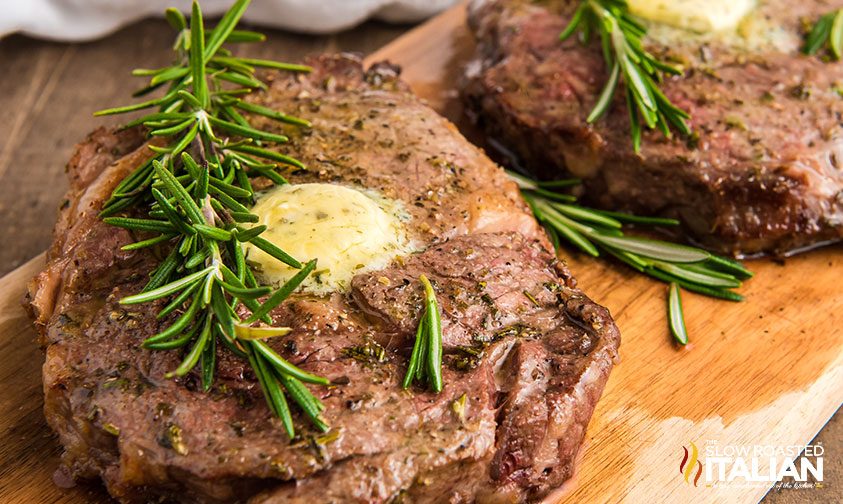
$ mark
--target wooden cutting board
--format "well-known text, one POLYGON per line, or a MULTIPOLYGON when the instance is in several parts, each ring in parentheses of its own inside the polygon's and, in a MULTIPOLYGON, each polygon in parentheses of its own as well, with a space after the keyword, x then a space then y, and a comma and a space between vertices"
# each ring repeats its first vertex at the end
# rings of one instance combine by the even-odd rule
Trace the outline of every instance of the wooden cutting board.
MULTIPOLYGON (((757 276, 741 290, 748 300, 735 304, 684 293, 684 304, 691 343, 682 349, 672 345, 666 328, 664 284, 648 280, 622 266, 564 254, 586 294, 610 309, 622 332, 621 362, 614 370, 589 427, 575 477, 547 501, 564 503, 645 502, 649 504, 683 502, 756 503, 767 491, 768 485, 751 487, 694 485, 686 483, 678 469, 686 446, 693 442, 702 449, 707 442, 725 445, 791 445, 808 443, 843 402, 843 247, 834 246, 782 261, 758 260, 747 263, 757 276)), ((34 333, 20 306, 26 282, 41 268, 44 259, 41 255, 0 280, 0 494, 5 502, 105 502, 108 498, 98 485, 83 485, 65 491, 51 482, 61 449, 43 421, 40 373, 41 355, 34 342, 34 333)), ((474 48, 464 24, 465 8, 456 7, 397 40, 368 59, 369 63, 386 58, 404 67, 403 77, 430 105, 459 124, 462 112, 455 90, 456 77, 474 48)), ((832 447, 830 456, 837 456, 838 447, 832 447)))

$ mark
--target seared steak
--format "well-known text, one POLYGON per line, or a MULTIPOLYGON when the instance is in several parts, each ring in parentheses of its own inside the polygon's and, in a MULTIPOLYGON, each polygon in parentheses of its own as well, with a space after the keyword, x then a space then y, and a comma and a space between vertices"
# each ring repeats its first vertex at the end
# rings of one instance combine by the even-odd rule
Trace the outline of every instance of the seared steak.
POLYGON ((374 189, 405 204, 411 216, 407 230, 424 248, 384 270, 356 275, 348 292, 319 297, 298 292, 271 314, 277 323, 295 328, 290 335, 266 340, 277 352, 301 368, 331 379, 335 386, 310 388, 326 404, 327 435, 313 431, 303 417, 295 416, 297 438, 289 439, 266 405, 252 371, 221 349, 217 379, 210 393, 199 391, 197 375, 172 381, 163 377, 180 362, 180 353, 142 350, 140 343, 168 322, 155 320, 156 305, 120 306, 118 300, 141 289, 162 251, 121 252, 119 247, 133 240, 126 231, 104 225, 95 215, 118 181, 147 155, 141 131, 96 132, 80 146, 68 167, 72 187, 57 226, 47 268, 30 285, 31 310, 47 351, 44 369, 45 415, 65 447, 64 462, 77 478, 102 478, 111 494, 124 503, 161 499, 185 502, 511 502, 536 500, 568 478, 590 417, 617 356, 619 334, 609 314, 578 290, 505 174, 443 119, 409 93, 392 66, 381 64, 364 73, 357 59, 340 55, 313 60, 314 72, 305 76, 268 75, 269 90, 253 99, 312 120, 314 129, 294 135, 291 149, 311 170, 290 175, 292 182, 327 182, 374 189), (445 389, 439 394, 400 388, 424 300, 418 277, 422 272, 431 279, 442 307, 445 389))
POLYGON ((666 139, 658 132, 645 133, 640 156, 632 152, 628 118, 623 96, 616 100, 607 116, 590 126, 585 123, 608 76, 597 41, 583 46, 574 37, 563 43, 558 39, 578 1, 477 0, 470 7, 469 22, 479 44, 476 59, 468 65, 463 90, 465 101, 488 135, 516 154, 526 168, 543 177, 577 176, 584 180, 585 198, 597 206, 679 218, 690 235, 707 246, 728 253, 782 252, 843 238, 843 62, 827 62, 800 54, 803 19, 815 20, 822 14, 843 6, 841 0, 763 0, 741 27, 741 35, 704 36, 657 25, 651 31, 651 51, 662 59, 681 64, 687 75, 665 80, 662 89, 673 102, 692 114, 691 124, 699 137, 666 139))

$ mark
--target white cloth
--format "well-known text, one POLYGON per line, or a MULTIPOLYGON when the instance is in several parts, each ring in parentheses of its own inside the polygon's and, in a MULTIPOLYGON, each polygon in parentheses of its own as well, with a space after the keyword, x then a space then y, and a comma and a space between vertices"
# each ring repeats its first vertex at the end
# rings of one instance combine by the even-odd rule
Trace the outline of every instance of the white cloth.
MULTIPOLYGON (((190 0, 0 0, 0 37, 15 32, 22 32, 36 37, 67 41, 89 40, 105 35, 124 25, 147 16, 161 15, 166 8, 172 6, 180 8, 186 13, 190 11, 190 0)), ((255 24, 309 33, 329 33, 351 27, 371 17, 391 22, 411 22, 423 19, 454 4, 458 0, 253 0, 243 19, 255 24)), ((219 15, 229 8, 233 0, 202 0, 203 14, 207 16, 219 15)))

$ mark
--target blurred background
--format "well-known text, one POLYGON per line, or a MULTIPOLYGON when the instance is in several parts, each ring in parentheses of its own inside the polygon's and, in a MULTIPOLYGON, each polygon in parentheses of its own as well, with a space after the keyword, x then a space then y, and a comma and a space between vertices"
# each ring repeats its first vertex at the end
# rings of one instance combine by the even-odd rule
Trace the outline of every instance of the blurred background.
MULTIPOLYGON (((90 40, 110 33, 120 27, 149 16, 159 16, 169 7, 179 8, 186 13, 190 12, 192 0, 19 0, 2 2, 3 14, 0 18, 0 36, 19 31, 35 37, 64 41, 90 40)), ((370 18, 396 23, 416 22, 455 4, 456 0, 252 0, 243 19, 267 27, 278 28, 304 33, 327 34, 351 28, 370 18)), ((234 0, 202 0, 202 10, 206 17, 220 15, 228 9, 234 0)))

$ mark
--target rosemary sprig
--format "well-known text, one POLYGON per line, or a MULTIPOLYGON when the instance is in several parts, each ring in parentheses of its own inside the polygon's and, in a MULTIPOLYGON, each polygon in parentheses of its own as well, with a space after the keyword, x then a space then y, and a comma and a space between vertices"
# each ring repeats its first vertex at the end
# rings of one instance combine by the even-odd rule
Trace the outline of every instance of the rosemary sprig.
POLYGON ((441 370, 442 356, 442 338, 441 319, 435 293, 431 284, 425 275, 420 275, 419 279, 424 287, 425 297, 425 311, 420 319, 410 360, 402 385, 404 389, 408 389, 413 381, 424 383, 435 393, 440 393, 443 387, 441 370))
POLYGON ((669 327, 672 335, 677 342, 682 345, 686 345, 688 341, 688 337, 685 324, 681 298, 678 285, 674 282, 669 283, 668 306, 669 327))
MULTIPOLYGON (((752 273, 736 261, 716 255, 702 249, 664 241, 625 235, 622 230, 624 223, 659 226, 679 225, 678 221, 671 219, 644 217, 583 207, 575 204, 576 199, 568 194, 556 193, 551 197, 545 183, 537 182, 509 171, 509 176, 516 182, 538 221, 543 224, 554 246, 558 249, 563 239, 587 254, 597 258, 603 252, 628 265, 639 272, 661 281, 712 297, 733 301, 740 301, 744 298, 733 290, 742 285, 742 281, 752 277, 752 273)), ((670 312, 671 328, 677 341, 682 344, 688 343, 677 290, 674 302, 671 292, 670 312)), ((577 184, 578 180, 568 180, 567 185, 577 184)))
POLYGON ((692 132, 687 122, 689 114, 676 106, 666 97, 659 87, 664 74, 681 75, 681 70, 657 59, 644 48, 642 39, 646 34, 646 28, 631 15, 626 0, 582 0, 569 23, 560 35, 560 40, 565 40, 578 31, 583 42, 588 42, 592 33, 600 34, 603 56, 609 72, 609 78, 587 119, 587 123, 593 123, 607 112, 617 91, 619 83, 622 79, 626 88, 626 98, 630 121, 631 134, 634 151, 639 153, 641 142, 641 123, 651 129, 658 128, 666 138, 672 137, 671 128, 687 136, 692 132))
POLYGON ((100 111, 97 115, 116 114, 150 108, 158 109, 130 122, 127 127, 145 125, 150 135, 164 140, 148 146, 155 154, 120 183, 100 213, 106 223, 152 236, 124 247, 127 251, 156 246, 170 249, 164 260, 150 274, 150 279, 140 293, 121 299, 121 304, 139 304, 167 298, 169 302, 158 314, 159 320, 171 317, 169 325, 143 342, 143 347, 154 350, 186 349, 182 363, 166 377, 182 377, 198 366, 204 391, 210 389, 214 378, 218 343, 251 364, 271 411, 280 418, 289 438, 296 436, 287 397, 293 400, 319 431, 329 429, 321 416, 324 406, 303 384, 328 385, 328 379, 305 372, 287 361, 262 341, 291 332, 290 327, 252 326, 260 321, 271 324, 269 312, 285 300, 315 268, 316 259, 303 264, 260 236, 266 226, 245 229, 240 223, 258 221, 248 208, 255 200, 250 178, 261 176, 281 185, 287 182, 276 170, 281 166, 305 168, 299 160, 264 148, 263 143, 286 143, 285 135, 255 129, 239 111, 261 115, 280 122, 300 126, 310 126, 307 121, 242 101, 239 97, 265 85, 254 76, 256 66, 299 72, 309 71, 309 67, 235 57, 222 45, 227 42, 252 42, 264 40, 261 34, 234 30, 250 0, 237 0, 215 28, 205 31, 199 4, 194 1, 189 25, 180 11, 169 9, 165 16, 178 33, 174 47, 177 57, 174 65, 152 70, 136 70, 134 74, 149 77, 149 82, 136 96, 167 86, 162 97, 132 105, 100 111), (244 258, 243 242, 248 242, 300 272, 276 290, 259 283, 244 258), (239 316, 241 305, 252 314, 244 319, 239 316), (131 210, 131 216, 119 215, 131 210))
POLYGON ((833 59, 838 61, 843 59, 843 9, 839 9, 821 16, 807 36, 803 50, 804 54, 813 55, 818 53, 823 47, 828 46, 833 59))

